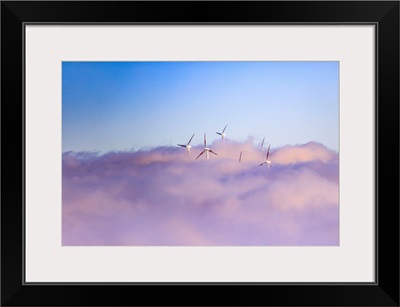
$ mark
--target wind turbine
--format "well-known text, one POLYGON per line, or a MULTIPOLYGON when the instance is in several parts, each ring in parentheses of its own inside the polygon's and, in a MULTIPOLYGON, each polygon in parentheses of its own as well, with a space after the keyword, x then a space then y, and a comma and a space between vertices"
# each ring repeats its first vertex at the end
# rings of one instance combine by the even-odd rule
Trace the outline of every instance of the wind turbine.
POLYGON ((270 144, 267 151, 266 159, 267 160, 259 165, 260 166, 261 166, 265 164, 268 166, 266 167, 270 167, 272 162, 269 160, 270 154, 270 144))
POLYGON ((190 155, 190 150, 191 146, 190 143, 195 134, 193 134, 189 141, 186 145, 178 144, 176 145, 187 148, 188 155, 189 153, 190 155))
POLYGON ((206 134, 204 134, 204 145, 205 147, 203 151, 199 154, 195 160, 197 160, 202 154, 206 153, 206 158, 208 161, 209 157, 209 152, 213 153, 213 154, 217 155, 218 154, 214 152, 209 148, 207 147, 206 140, 206 134))
POLYGON ((227 126, 228 125, 226 125, 221 133, 217 132, 215 132, 219 135, 221 135, 222 139, 223 140, 226 134, 224 133, 227 126))

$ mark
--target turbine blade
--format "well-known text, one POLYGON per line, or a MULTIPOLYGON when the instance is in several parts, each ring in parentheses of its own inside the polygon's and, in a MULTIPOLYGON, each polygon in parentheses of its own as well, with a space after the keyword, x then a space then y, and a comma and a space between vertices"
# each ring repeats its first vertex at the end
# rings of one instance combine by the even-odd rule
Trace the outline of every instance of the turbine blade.
POLYGON ((241 162, 242 152, 241 150, 239 158, 239 162, 241 162))
POLYGON ((194 133, 187 144, 188 145, 189 145, 195 134, 194 133))
POLYGON ((264 144, 265 136, 262 141, 261 147, 260 148, 262 149, 264 144))
POLYGON ((270 153, 270 145, 269 145, 266 158, 268 160, 270 153))
POLYGON ((223 130, 222 133, 224 133, 225 129, 226 129, 227 125, 226 125, 223 130))
POLYGON ((204 155, 205 150, 203 150, 197 157, 195 160, 197 160, 203 153, 204 155))
POLYGON ((261 166, 267 163, 265 162, 262 163, 257 166, 261 166))
POLYGON ((216 155, 219 155, 211 150, 208 151, 216 155))
POLYGON ((206 132, 204 135, 204 144, 206 148, 206 132))
POLYGON ((216 132, 218 135, 222 135, 222 133, 216 132))
POLYGON ((179 146, 183 147, 187 147, 187 145, 176 144, 179 146))

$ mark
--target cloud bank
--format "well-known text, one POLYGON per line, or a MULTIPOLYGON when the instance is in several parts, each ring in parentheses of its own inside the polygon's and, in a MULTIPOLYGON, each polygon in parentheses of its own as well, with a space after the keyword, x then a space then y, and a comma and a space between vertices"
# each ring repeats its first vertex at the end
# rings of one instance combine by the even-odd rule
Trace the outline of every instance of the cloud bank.
POLYGON ((265 161, 266 149, 260 150, 250 139, 242 144, 228 140, 213 142, 209 147, 219 155, 210 154, 209 160, 203 155, 196 160, 197 155, 204 149, 200 146, 192 147, 190 156, 182 147, 159 147, 144 151, 128 152, 113 152, 102 155, 85 152, 68 152, 63 154, 62 207, 62 245, 195 246, 325 246, 339 245, 339 161, 337 153, 318 143, 271 148, 272 167, 257 166, 265 161), (239 163, 240 151, 243 157, 239 163))

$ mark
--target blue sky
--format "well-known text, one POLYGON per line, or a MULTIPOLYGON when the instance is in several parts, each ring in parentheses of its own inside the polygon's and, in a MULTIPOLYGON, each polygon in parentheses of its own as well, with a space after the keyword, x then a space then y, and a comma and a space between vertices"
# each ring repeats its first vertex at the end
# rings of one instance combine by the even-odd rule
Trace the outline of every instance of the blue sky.
POLYGON ((236 141, 244 141, 252 137, 256 145, 264 139, 274 147, 307 143, 311 141, 319 142, 332 149, 338 150, 339 122, 339 62, 62 62, 62 151, 97 151, 101 152, 148 149, 157 146, 174 146, 186 143, 194 132, 193 145, 202 144, 203 134, 207 132, 207 144, 220 137, 214 132, 221 131, 227 123, 226 137, 236 141))

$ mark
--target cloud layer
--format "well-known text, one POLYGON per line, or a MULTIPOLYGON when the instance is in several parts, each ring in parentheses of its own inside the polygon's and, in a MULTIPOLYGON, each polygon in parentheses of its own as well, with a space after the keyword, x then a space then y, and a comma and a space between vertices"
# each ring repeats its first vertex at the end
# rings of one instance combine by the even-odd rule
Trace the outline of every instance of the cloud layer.
POLYGON ((68 152, 63 154, 62 245, 122 245, 145 246, 151 245, 190 246, 239 246, 260 245, 264 246, 339 245, 339 205, 338 154, 317 143, 271 148, 272 167, 257 166, 265 161, 266 149, 260 150, 250 139, 242 144, 228 140, 214 142, 209 147, 219 155, 211 155, 208 161, 203 154, 198 160, 194 160, 202 150, 201 146, 192 148, 190 156, 182 147, 159 147, 144 151, 130 152, 113 152, 102 155, 84 152, 68 152), (243 157, 239 163, 240 151, 243 157))

